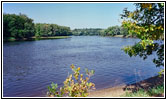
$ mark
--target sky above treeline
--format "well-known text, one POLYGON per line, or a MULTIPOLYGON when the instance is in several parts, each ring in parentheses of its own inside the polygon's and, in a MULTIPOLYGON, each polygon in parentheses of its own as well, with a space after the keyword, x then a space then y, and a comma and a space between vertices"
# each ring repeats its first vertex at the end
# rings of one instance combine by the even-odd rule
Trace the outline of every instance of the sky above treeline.
POLYGON ((128 10, 133 10, 135 9, 135 5, 132 3, 59 3, 53 2, 55 3, 3 3, 3 13, 16 14, 23 13, 21 14, 26 14, 28 17, 33 19, 34 21, 34 23, 49 23, 61 25, 70 27, 71 29, 80 28, 105 28, 103 29, 110 27, 110 26, 121 25, 121 19, 120 15, 123 11, 124 8, 128 8, 128 10))

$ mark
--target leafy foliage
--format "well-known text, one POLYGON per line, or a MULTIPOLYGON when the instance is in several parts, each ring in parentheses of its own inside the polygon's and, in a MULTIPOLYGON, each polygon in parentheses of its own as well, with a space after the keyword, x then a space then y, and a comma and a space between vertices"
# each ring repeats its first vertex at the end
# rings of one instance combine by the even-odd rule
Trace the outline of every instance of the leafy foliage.
POLYGON ((72 63, 71 68, 73 72, 73 74, 70 74, 66 79, 64 82, 64 86, 62 88, 61 86, 59 90, 57 90, 58 85, 57 87, 57 84, 52 83, 50 88, 50 86, 48 86, 48 90, 47 95, 51 97, 55 97, 53 96, 60 97, 64 96, 77 97, 84 97, 88 96, 88 90, 93 89, 95 89, 95 84, 91 82, 88 82, 90 78, 94 73, 94 70, 88 71, 88 69, 86 69, 86 74, 89 76, 84 79, 83 76, 83 74, 80 74, 80 67, 76 68, 75 67, 72 63))
POLYGON ((113 27, 108 27, 108 28, 102 31, 101 31, 100 35, 103 36, 111 36, 120 35, 124 35, 124 36, 128 35, 128 30, 125 28, 118 26, 111 26, 113 27))
POLYGON ((109 27, 103 31, 105 32, 100 35, 105 36, 111 36, 118 35, 122 35, 126 36, 128 33, 128 32, 125 28, 118 26, 111 26, 113 27, 109 27))
POLYGON ((3 36, 5 40, 9 39, 13 38, 11 39, 21 40, 25 38, 30 38, 34 36, 39 37, 43 37, 60 36, 67 36, 72 35, 72 33, 70 29, 70 27, 62 26, 55 24, 50 24, 40 23, 34 24, 32 19, 28 18, 26 15, 22 14, 17 15, 15 14, 3 14, 3 36))
POLYGON ((130 93, 128 92, 127 91, 123 97, 149 97, 149 94, 145 91, 143 90, 145 89, 140 89, 136 92, 132 93, 130 91, 130 93))
POLYGON ((40 37, 40 36, 44 37, 57 36, 67 36, 72 34, 71 29, 70 31, 70 27, 62 26, 60 26, 56 24, 48 24, 42 23, 38 23, 36 24, 35 25, 35 32, 36 30, 35 34, 36 32, 35 36, 40 37))
POLYGON ((123 19, 122 26, 128 29, 129 33, 129 34, 136 35, 141 41, 132 46, 128 46, 122 49, 125 51, 125 52, 129 54, 129 56, 136 56, 138 55, 144 59, 146 59, 148 55, 150 55, 154 52, 156 52, 158 58, 154 58, 153 61, 156 65, 157 66, 164 66, 164 42, 163 44, 164 36, 164 3, 137 3, 136 6, 136 10, 131 12, 132 11, 128 11, 127 8, 125 8, 121 17, 123 19))
POLYGON ((22 14, 17 15, 15 14, 3 14, 3 35, 5 39, 8 38, 13 37, 17 39, 28 38, 34 36, 34 25, 33 20, 27 17, 26 15, 22 14))
POLYGON ((22 14, 17 15, 15 14, 3 14, 3 33, 4 39, 9 40, 13 39, 12 40, 16 39, 17 40, 21 40, 25 38, 30 38, 35 36, 36 38, 45 37, 63 36, 76 35, 74 36, 90 35, 88 36, 96 35, 107 36, 122 35, 126 36, 128 33, 127 29, 124 28, 119 26, 113 26, 106 29, 96 28, 91 28, 77 29, 71 30, 70 27, 62 26, 56 24, 38 23, 34 24, 32 19, 28 18, 26 15, 22 14))
POLYGON ((155 95, 163 94, 164 92, 164 84, 160 85, 158 85, 158 86, 153 88, 148 91, 148 94, 152 96, 155 95))

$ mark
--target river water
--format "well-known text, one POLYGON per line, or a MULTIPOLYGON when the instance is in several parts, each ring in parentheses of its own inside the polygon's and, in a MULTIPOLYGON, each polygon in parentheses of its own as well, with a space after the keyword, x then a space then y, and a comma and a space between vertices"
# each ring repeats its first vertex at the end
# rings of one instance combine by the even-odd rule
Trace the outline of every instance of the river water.
POLYGON ((70 65, 73 64, 76 66, 81 68, 81 73, 85 73, 84 69, 86 68, 95 70, 95 75, 90 78, 91 82, 95 83, 97 89, 101 89, 115 86, 123 84, 127 84, 134 83, 141 80, 157 75, 157 72, 159 72, 159 68, 156 68, 151 59, 156 55, 149 56, 147 60, 143 60, 139 57, 130 57, 121 50, 121 48, 127 45, 133 45, 134 43, 139 41, 138 39, 128 38, 127 39, 123 38, 106 37, 90 36, 74 36, 71 38, 65 39, 61 39, 33 41, 11 42, 3 43, 3 97, 25 97, 44 96, 46 95, 47 87, 52 82, 58 83, 59 87, 63 85, 63 82, 66 78, 71 72, 70 65))

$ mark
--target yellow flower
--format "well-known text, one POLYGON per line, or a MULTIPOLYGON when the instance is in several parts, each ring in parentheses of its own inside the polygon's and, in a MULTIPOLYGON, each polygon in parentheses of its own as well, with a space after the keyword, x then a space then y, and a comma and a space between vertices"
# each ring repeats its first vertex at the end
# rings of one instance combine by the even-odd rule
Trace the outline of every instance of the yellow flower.
POLYGON ((80 68, 79 66, 77 70, 78 70, 79 72, 80 68))

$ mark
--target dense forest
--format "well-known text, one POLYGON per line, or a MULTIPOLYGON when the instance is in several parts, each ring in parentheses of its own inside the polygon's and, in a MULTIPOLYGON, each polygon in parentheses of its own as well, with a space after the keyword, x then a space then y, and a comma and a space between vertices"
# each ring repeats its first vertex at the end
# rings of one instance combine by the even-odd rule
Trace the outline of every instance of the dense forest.
POLYGON ((70 27, 62 26, 60 26, 56 24, 48 24, 42 23, 38 23, 36 24, 35 25, 35 36, 40 37, 40 36, 44 37, 53 36, 67 36, 72 35, 72 33, 70 29, 70 27))
POLYGON ((57 25, 57 24, 39 23, 35 23, 34 24, 33 19, 29 18, 24 14, 18 14, 20 15, 12 14, 5 14, 4 12, 3 17, 3 34, 4 40, 8 40, 12 39, 19 40, 28 39, 33 37, 37 37, 37 38, 41 37, 45 37, 62 36, 72 36, 70 35, 79 36, 87 35, 91 36, 93 35, 104 36, 108 36, 121 35, 125 36, 128 35, 128 30, 120 26, 113 26, 106 29, 96 28, 89 28, 77 29, 71 30, 70 27, 57 25))
POLYGON ((12 37, 19 40, 19 39, 28 38, 29 38, 35 35, 35 30, 33 20, 27 17, 26 15, 22 14, 17 15, 15 14, 3 14, 3 35, 4 39, 10 38, 12 37))
POLYGON ((17 15, 15 14, 3 14, 3 34, 4 40, 12 39, 21 40, 30 38, 35 37, 40 37, 57 36, 65 36, 72 35, 72 33, 70 27, 62 26, 55 24, 35 23, 37 24, 33 23, 33 19, 27 17, 26 15, 22 14, 17 15))
POLYGON ((113 27, 108 27, 108 28, 100 32, 100 35, 103 36, 110 36, 121 35, 125 36, 128 35, 128 30, 120 26, 111 26, 113 27))

